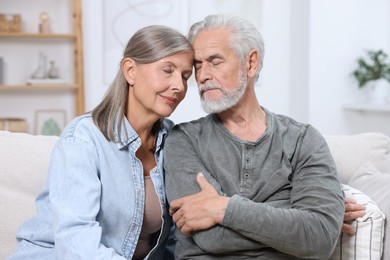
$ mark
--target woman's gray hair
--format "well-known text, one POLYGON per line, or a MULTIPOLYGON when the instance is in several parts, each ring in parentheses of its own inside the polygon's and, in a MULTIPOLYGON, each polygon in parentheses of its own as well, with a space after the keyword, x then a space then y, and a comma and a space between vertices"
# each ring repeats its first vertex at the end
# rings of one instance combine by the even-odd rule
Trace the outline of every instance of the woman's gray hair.
MULTIPOLYGON (((165 57, 181 52, 192 52, 193 50, 191 45, 184 35, 172 28, 166 26, 156 25, 150 25, 139 30, 130 38, 124 51, 123 57, 120 63, 126 58, 131 58, 138 64, 147 64, 155 62, 165 57)), ((94 122, 108 140, 115 141, 114 130, 119 134, 122 126, 126 111, 128 101, 129 85, 121 70, 121 64, 115 78, 111 84, 100 104, 92 111, 92 115, 94 122)))
POLYGON ((204 18, 204 20, 196 23, 192 25, 189 31, 188 38, 192 44, 197 35, 203 30, 223 28, 223 27, 231 29, 232 35, 230 41, 231 46, 236 52, 241 62, 244 62, 247 54, 252 50, 256 49, 259 53, 260 57, 259 62, 259 68, 255 76, 255 80, 257 80, 263 65, 264 53, 264 41, 262 36, 256 27, 252 23, 245 19, 236 15, 232 14, 217 14, 213 15, 210 15, 204 18))

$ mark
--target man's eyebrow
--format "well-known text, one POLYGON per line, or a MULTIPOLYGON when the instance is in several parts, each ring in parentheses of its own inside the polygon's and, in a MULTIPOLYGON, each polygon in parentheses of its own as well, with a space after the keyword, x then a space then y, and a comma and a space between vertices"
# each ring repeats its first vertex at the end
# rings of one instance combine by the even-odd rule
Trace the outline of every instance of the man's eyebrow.
MULTIPOLYGON (((217 53, 216 53, 214 54, 213 54, 209 56, 205 59, 208 63, 209 62, 215 59, 220 58, 218 59, 223 59, 223 56, 221 54, 217 53)), ((194 63, 201 63, 202 61, 198 59, 194 58, 194 63)))
POLYGON ((215 54, 213 54, 206 58, 207 61, 212 61, 213 59, 222 58, 224 57, 220 54, 218 53, 215 54))

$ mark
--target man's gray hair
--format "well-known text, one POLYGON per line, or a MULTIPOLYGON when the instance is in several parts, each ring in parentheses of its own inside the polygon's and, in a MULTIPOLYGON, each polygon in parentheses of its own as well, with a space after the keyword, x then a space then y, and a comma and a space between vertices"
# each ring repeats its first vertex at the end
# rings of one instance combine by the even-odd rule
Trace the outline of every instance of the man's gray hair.
POLYGON ((246 55, 252 50, 256 49, 259 53, 260 57, 259 62, 259 68, 255 76, 256 81, 263 66, 264 52, 264 42, 263 38, 261 34, 258 30, 252 23, 245 19, 239 16, 232 14, 215 14, 207 16, 203 20, 192 25, 189 31, 188 38, 191 43, 193 43, 194 39, 200 32, 204 30, 221 28, 225 27, 230 29, 232 34, 230 41, 231 46, 236 52, 241 62, 245 61, 246 55))

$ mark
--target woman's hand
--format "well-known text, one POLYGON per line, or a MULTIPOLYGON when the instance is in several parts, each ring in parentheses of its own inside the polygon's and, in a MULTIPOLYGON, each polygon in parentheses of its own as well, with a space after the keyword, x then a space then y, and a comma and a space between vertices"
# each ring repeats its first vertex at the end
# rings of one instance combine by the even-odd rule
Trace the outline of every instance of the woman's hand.
POLYGON ((365 215, 366 211, 365 210, 365 206, 362 204, 357 204, 355 200, 352 198, 346 198, 344 199, 345 205, 344 222, 342 226, 341 232, 345 233, 349 235, 354 235, 356 232, 355 228, 351 225, 350 226, 349 222, 354 220, 365 215))

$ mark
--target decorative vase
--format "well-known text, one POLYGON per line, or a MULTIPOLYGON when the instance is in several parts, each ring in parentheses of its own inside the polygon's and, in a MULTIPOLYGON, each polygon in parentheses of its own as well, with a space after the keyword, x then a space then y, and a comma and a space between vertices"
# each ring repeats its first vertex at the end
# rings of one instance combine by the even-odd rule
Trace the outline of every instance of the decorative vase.
POLYGON ((55 64, 55 61, 51 61, 49 62, 50 64, 49 69, 47 75, 48 73, 48 77, 52 79, 55 79, 59 77, 59 74, 58 69, 55 64))
POLYGON ((365 88, 367 96, 367 102, 371 104, 385 104, 390 102, 390 83, 384 79, 379 79, 381 80, 377 80, 369 82, 365 88))
POLYGON ((36 69, 32 75, 31 76, 32 79, 43 79, 47 77, 46 64, 47 57, 41 52, 40 51, 39 56, 38 65, 36 69))

